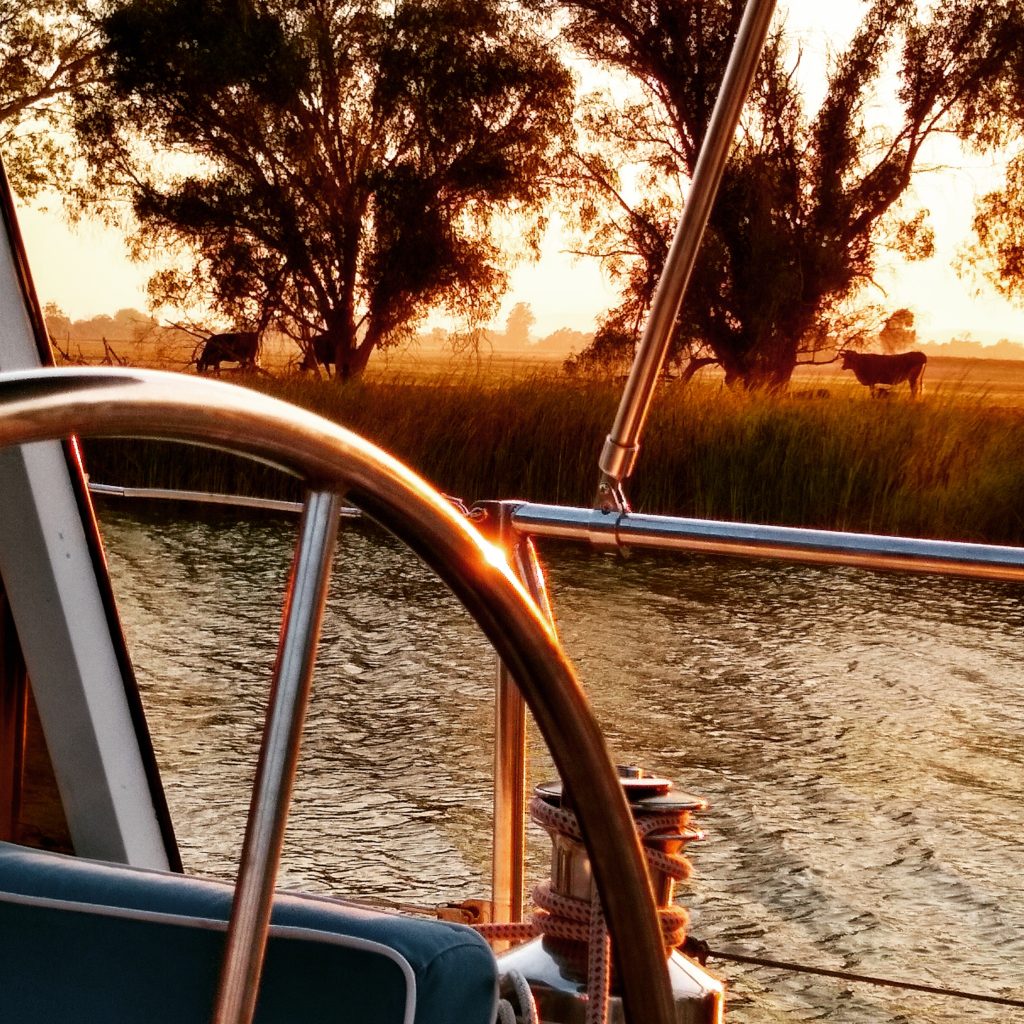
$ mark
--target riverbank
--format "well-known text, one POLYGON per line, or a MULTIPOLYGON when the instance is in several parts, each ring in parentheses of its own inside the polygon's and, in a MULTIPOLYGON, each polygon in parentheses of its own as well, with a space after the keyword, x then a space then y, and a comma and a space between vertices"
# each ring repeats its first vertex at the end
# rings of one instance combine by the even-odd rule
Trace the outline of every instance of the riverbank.
MULTIPOLYGON (((634 477, 626 488, 635 507, 651 513, 1014 544, 1024 543, 1024 408, 1012 402, 993 404, 990 391, 948 387, 915 404, 902 398, 871 402, 864 390, 832 374, 827 398, 773 397, 733 393, 712 380, 685 387, 662 385, 652 410, 634 477)), ((500 497, 588 505, 597 481, 596 459, 617 407, 620 387, 612 383, 572 381, 551 372, 520 370, 513 373, 480 372, 425 376, 382 372, 345 387, 305 377, 247 377, 243 383, 311 409, 358 431, 409 463, 441 489, 469 502, 500 497)), ((271 470, 214 453, 190 454, 179 447, 151 442, 90 442, 86 446, 87 466, 94 480, 131 486, 157 486, 296 498, 296 488, 271 470)))

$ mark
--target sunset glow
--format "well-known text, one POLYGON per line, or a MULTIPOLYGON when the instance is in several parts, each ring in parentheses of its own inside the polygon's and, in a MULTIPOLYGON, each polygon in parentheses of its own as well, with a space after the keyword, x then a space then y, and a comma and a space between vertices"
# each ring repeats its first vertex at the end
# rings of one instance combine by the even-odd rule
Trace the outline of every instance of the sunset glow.
MULTIPOLYGON (((875 292, 864 297, 895 309, 905 305, 914 311, 921 341, 943 341, 953 337, 969 337, 990 345, 1002 338, 1024 342, 1024 311, 1001 298, 987 283, 958 276, 953 266, 959 252, 971 243, 970 226, 975 196, 996 186, 1001 181, 1001 161, 963 152, 957 143, 944 139, 931 144, 920 165, 943 168, 917 175, 907 205, 930 209, 936 236, 936 256, 914 265, 898 259, 882 259, 875 292)), ((61 218, 59 197, 50 197, 47 210, 35 208, 21 210, 22 227, 41 300, 55 302, 74 320, 129 307, 146 309, 145 284, 150 268, 130 263, 120 234, 89 222, 72 229, 61 218)), ((536 318, 533 334, 540 338, 562 327, 592 331, 595 318, 618 301, 616 290, 594 259, 577 259, 568 253, 573 243, 553 218, 539 263, 523 263, 512 271, 511 284, 495 322, 501 325, 515 303, 528 303, 536 318)), ((843 0, 825 5, 807 0, 794 0, 775 15, 784 18, 799 49, 799 67, 806 93, 816 101, 815 82, 820 82, 827 52, 843 45, 864 5, 854 0, 843 0)), ((885 122, 885 96, 876 100, 880 122, 885 122)))

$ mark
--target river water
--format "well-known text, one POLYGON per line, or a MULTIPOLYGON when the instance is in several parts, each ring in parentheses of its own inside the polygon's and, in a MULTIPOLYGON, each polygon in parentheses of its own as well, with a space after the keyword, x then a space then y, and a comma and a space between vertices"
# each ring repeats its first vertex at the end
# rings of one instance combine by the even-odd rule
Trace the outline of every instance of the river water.
MULTIPOLYGON (((701 821, 710 838, 690 850, 695 876, 678 894, 691 911, 691 931, 717 949, 1024 999, 1024 587, 673 555, 618 557, 556 546, 543 551, 560 631, 587 687, 617 760, 646 766, 712 802, 701 821)), ((493 663, 487 644, 461 608, 414 557, 374 527, 345 526, 337 558, 285 861, 284 883, 423 905, 488 893, 493 663)), ((214 514, 186 520, 158 511, 111 504, 100 509, 104 539, 187 869, 230 877, 234 871, 295 532, 294 520, 214 514)), ((716 962, 730 989, 728 1018, 732 1023, 822 1020, 854 1024, 1007 1021, 1022 1011, 716 962)), ((530 875, 538 879, 546 868, 547 840, 531 831, 530 875)), ((551 776, 550 765, 534 737, 530 769, 535 782, 551 776)))

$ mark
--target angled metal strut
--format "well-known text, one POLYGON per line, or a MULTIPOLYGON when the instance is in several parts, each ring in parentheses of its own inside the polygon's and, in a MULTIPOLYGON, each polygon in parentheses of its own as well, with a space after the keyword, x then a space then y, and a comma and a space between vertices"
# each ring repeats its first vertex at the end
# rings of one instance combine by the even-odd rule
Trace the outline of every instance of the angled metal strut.
POLYGON ((691 190, 679 222, 610 434, 606 440, 599 461, 601 476, 595 501, 597 508, 629 511, 622 484, 630 475, 636 462, 642 430, 712 207, 732 145, 740 115, 754 79, 775 6, 775 0, 750 0, 744 13, 694 173, 691 190))

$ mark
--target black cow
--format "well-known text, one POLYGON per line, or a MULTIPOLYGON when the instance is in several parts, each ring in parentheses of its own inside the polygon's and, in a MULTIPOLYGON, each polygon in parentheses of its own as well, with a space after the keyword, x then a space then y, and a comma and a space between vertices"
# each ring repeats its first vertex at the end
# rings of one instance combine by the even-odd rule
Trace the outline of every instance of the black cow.
POLYGON ((219 374, 222 362, 237 362, 240 368, 255 368, 259 345, 259 333, 254 331, 244 331, 215 334, 206 339, 197 361, 197 371, 202 374, 212 370, 219 374))
POLYGON ((847 352, 842 353, 842 370, 852 369, 859 383, 869 387, 873 398, 881 394, 876 389, 878 385, 896 385, 906 380, 909 384, 912 397, 917 397, 922 391, 921 381, 927 360, 926 354, 916 351, 893 355, 847 352))
POLYGON ((318 364, 322 365, 327 375, 330 376, 330 367, 336 363, 336 346, 327 333, 321 333, 314 336, 310 341, 300 364, 300 369, 304 371, 315 370, 318 364))

